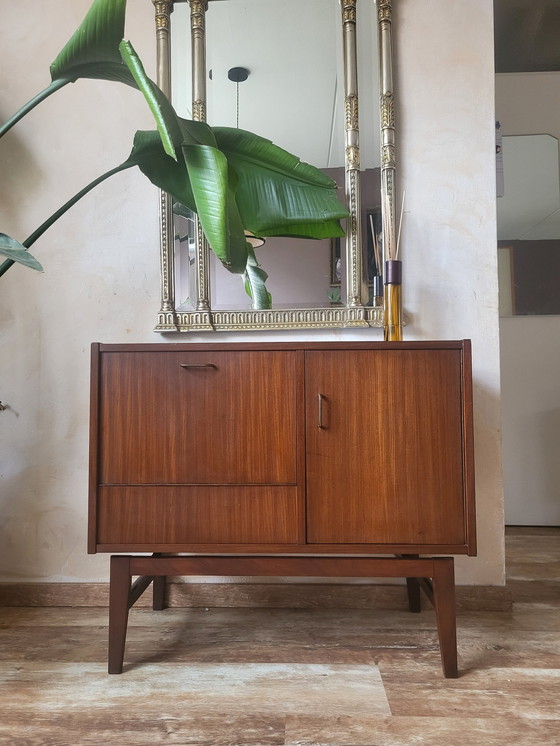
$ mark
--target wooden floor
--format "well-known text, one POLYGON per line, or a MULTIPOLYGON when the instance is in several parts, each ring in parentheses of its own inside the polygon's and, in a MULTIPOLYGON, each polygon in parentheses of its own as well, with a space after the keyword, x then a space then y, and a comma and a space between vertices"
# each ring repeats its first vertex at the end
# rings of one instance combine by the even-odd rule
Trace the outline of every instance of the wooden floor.
POLYGON ((387 610, 279 609, 169 609, 163 612, 132 609, 123 675, 106 675, 107 610, 103 608, 0 608, 0 744, 40 746, 199 744, 386 746, 560 746, 560 529, 508 529, 508 582, 514 593, 514 612, 461 612, 457 621, 461 677, 455 681, 442 679, 433 612, 428 610, 418 615, 387 610))

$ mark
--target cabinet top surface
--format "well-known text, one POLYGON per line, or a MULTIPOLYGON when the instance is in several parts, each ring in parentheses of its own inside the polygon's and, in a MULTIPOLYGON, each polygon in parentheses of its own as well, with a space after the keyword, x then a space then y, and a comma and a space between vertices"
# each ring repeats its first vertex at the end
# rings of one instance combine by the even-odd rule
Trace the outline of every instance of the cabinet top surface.
POLYGON ((439 340, 435 341, 410 341, 390 342, 376 341, 298 342, 218 342, 200 343, 196 342, 166 343, 131 343, 115 344, 93 343, 91 348, 97 348, 102 352, 117 352, 121 351, 134 352, 160 351, 219 350, 239 351, 246 350, 340 350, 349 349, 362 350, 425 350, 448 349, 462 349, 470 346, 470 340, 439 340))

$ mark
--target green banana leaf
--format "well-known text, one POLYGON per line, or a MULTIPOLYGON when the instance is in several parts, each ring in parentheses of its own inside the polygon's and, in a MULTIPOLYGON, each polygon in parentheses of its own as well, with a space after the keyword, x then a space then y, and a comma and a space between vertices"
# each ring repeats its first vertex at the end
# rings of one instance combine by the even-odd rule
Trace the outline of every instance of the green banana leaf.
POLYGON ((205 235, 211 248, 226 268, 235 273, 243 273, 247 263, 247 245, 242 222, 237 208, 234 189, 230 181, 227 158, 218 149, 205 145, 191 146, 183 146, 183 152, 191 185, 195 200, 195 207, 205 235))
POLYGON ((92 63, 107 62, 122 64, 119 48, 120 43, 124 36, 126 0, 94 0, 83 21, 51 65, 50 69, 52 81, 64 78, 74 80, 81 76, 78 72, 82 66, 92 63))
POLYGON ((338 219, 348 216, 347 212, 336 198, 336 183, 322 172, 257 135, 245 131, 209 127, 206 123, 177 119, 184 139, 175 163, 167 158, 158 143, 156 133, 137 133, 137 138, 150 139, 150 157, 143 157, 138 164, 143 173, 159 188, 171 194, 174 199, 198 214, 203 229, 211 248, 223 264, 232 272, 244 273, 247 263, 246 230, 261 236, 297 236, 307 238, 326 238, 344 235, 338 219), (294 225, 290 212, 294 208, 294 225))
POLYGON ((0 255, 5 257, 12 262, 15 262, 38 271, 43 271, 43 267, 29 252, 27 248, 16 240, 0 232, 0 255))
POLYGON ((295 236, 311 238, 335 237, 345 235, 338 221, 349 214, 336 197, 336 183, 317 168, 301 161, 295 156, 275 145, 271 141, 249 132, 232 128, 212 127, 218 147, 224 153, 239 179, 236 198, 244 227, 259 236, 295 236))
POLYGON ((258 310, 265 309, 270 309, 272 306, 272 296, 266 289, 265 282, 269 275, 260 267, 253 248, 248 242, 248 256, 246 268, 243 277, 247 294, 253 299, 253 308, 258 310))
POLYGON ((229 271, 243 273, 247 262, 247 247, 242 226, 230 188, 225 157, 217 149, 203 145, 188 145, 177 151, 177 161, 165 154, 158 133, 154 131, 138 131, 135 136, 133 149, 127 161, 130 165, 137 165, 147 178, 155 185, 172 196, 175 200, 198 214, 202 228, 213 251, 229 271))
POLYGON ((119 44, 124 35, 126 0, 94 0, 84 20, 51 65, 51 84, 19 109, 0 129, 0 137, 7 133, 14 125, 38 104, 64 85, 83 77, 117 80, 135 86, 133 78, 120 56, 119 44))
POLYGON ((198 216, 205 235, 212 250, 228 270, 235 273, 243 273, 247 263, 247 246, 242 223, 235 198, 236 176, 231 172, 227 160, 218 148, 212 129, 206 123, 178 118, 183 137, 182 151, 195 202, 194 210, 198 216))
POLYGON ((131 165, 137 165, 142 172, 153 184, 171 195, 176 200, 194 212, 196 212, 196 206, 182 149, 177 151, 177 159, 172 159, 165 153, 158 132, 150 130, 151 131, 137 131, 134 138, 133 148, 127 162, 131 165))
POLYGON ((0 137, 7 133, 14 125, 38 104, 60 88, 81 78, 89 78, 120 82, 142 90, 151 108, 166 151, 174 158, 175 152, 174 142, 181 143, 179 129, 172 129, 176 118, 168 113, 171 106, 164 95, 146 75, 132 47, 123 41, 126 4, 126 0, 95 0, 85 18, 51 65, 51 84, 28 102, 0 127, 0 137))
POLYGON ((206 122, 190 120, 177 117, 182 136, 182 143, 185 145, 206 145, 218 148, 217 142, 212 129, 206 122))
POLYGON ((183 144, 182 151, 194 198, 193 211, 197 213, 204 233, 212 250, 228 270, 235 273, 243 273, 247 263, 247 247, 243 227, 235 200, 235 175, 231 173, 226 157, 219 151, 212 129, 206 123, 178 118, 183 135, 183 144))
POLYGON ((175 158, 174 141, 180 143, 181 135, 171 105, 159 88, 148 78, 141 62, 131 44, 123 39, 125 22, 126 0, 94 0, 84 20, 51 65, 50 69, 52 82, 65 81, 74 82, 80 78, 91 78, 118 81, 139 89, 143 94, 152 112, 166 152, 175 158))
MULTIPOLYGON (((202 227, 212 249, 231 272, 247 273, 249 261, 252 274, 264 285, 264 271, 259 269, 254 256, 249 257, 245 229, 262 236, 287 235, 319 238, 344 235, 338 220, 348 214, 336 199, 334 182, 319 171, 266 140, 246 131, 227 128, 211 128, 204 123, 180 119, 163 93, 147 76, 131 44, 123 40, 126 0, 95 0, 83 22, 51 65, 52 84, 25 106, 0 129, 0 137, 34 106, 60 87, 83 77, 120 81, 137 88, 142 92, 154 116, 159 133, 137 132, 131 155, 122 165, 98 178, 71 199, 38 228, 25 242, 28 247, 70 207, 96 185, 118 171, 137 165, 152 182, 198 214, 202 227)), ((265 299, 261 289, 254 294, 265 299)), ((1 266, 14 263, 10 259, 1 266)))
POLYGON ((120 54, 136 85, 143 94, 153 115, 166 153, 176 159, 176 150, 175 145, 179 146, 183 141, 183 134, 179 125, 178 118, 170 102, 158 86, 149 79, 139 58, 130 42, 123 40, 119 45, 120 54))
POLYGON ((247 261, 247 247, 242 223, 236 205, 234 192, 235 176, 229 173, 228 164, 223 154, 215 147, 216 143, 211 128, 205 123, 177 118, 177 124, 181 131, 183 145, 177 152, 177 161, 171 161, 165 154, 155 132, 137 132, 135 138, 135 147, 142 146, 143 150, 137 165, 152 183, 172 195, 173 199, 197 213, 204 233, 213 251, 228 270, 237 273, 244 272, 247 261))
MULTIPOLYGON (((339 220, 349 214, 337 199, 335 182, 318 169, 302 162, 298 158, 261 137, 247 131, 209 126, 205 123, 177 118, 183 136, 182 159, 178 154, 178 168, 170 167, 162 153, 156 157, 157 145, 154 139, 154 157, 139 165, 144 174, 155 184, 198 214, 203 230, 212 249, 229 271, 244 272, 247 261, 245 230, 263 236, 294 236, 319 239, 344 235, 339 220), (186 183, 183 178, 189 182, 192 192, 185 193, 186 183)), ((175 127, 168 121, 169 130, 175 127)))

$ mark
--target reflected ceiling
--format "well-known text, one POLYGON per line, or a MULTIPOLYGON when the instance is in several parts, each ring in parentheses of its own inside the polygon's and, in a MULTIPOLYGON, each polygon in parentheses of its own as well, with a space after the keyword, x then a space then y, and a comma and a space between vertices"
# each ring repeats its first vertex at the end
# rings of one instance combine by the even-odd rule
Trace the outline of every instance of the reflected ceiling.
MULTIPOLYGON (((212 0, 206 13, 207 118, 209 124, 247 129, 263 136, 319 168, 334 168, 344 166, 345 151, 342 22, 339 0, 212 0), (228 78, 228 70, 234 67, 243 67, 249 71, 248 78, 237 85, 228 78)), ((360 115, 360 151, 362 168, 379 167, 380 157, 378 106, 377 36, 375 7, 372 2, 360 2, 357 21, 360 115)), ((178 3, 172 18, 173 100, 180 115, 191 118, 190 76, 181 73, 190 70, 189 8, 187 3, 178 3)))

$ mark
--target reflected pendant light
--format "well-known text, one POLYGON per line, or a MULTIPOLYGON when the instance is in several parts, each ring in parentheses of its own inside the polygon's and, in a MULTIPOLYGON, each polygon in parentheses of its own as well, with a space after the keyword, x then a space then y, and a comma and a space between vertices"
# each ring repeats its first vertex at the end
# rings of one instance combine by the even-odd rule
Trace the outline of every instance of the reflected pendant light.
POLYGON ((228 70, 228 79, 231 81, 236 83, 236 127, 239 128, 239 83, 246 81, 249 75, 249 70, 244 67, 233 67, 228 70))
MULTIPOLYGON (((249 76, 249 71, 247 68, 239 66, 240 67, 233 67, 228 70, 228 79, 231 81, 236 83, 236 128, 239 129, 239 83, 245 81, 249 76)), ((257 236, 246 230, 245 235, 248 242, 253 248, 259 248, 265 244, 265 239, 257 236)))

